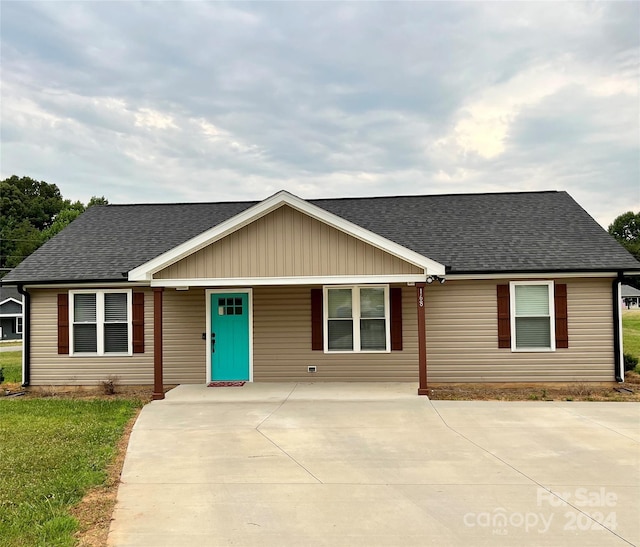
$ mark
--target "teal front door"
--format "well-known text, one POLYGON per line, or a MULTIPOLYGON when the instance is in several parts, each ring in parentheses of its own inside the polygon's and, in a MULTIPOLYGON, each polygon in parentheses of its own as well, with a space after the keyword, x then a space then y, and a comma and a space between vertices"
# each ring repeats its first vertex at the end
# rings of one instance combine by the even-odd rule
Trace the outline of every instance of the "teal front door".
POLYGON ((248 293, 211 293, 211 300, 211 377, 213 381, 234 381, 250 379, 249 322, 248 293))

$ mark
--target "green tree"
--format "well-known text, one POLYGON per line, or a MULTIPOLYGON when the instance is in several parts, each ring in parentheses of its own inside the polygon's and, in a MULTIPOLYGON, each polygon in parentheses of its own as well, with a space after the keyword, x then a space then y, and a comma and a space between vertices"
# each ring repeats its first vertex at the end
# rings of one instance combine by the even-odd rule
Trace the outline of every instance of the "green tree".
POLYGON ((640 212, 636 213, 629 211, 618 216, 608 228, 608 232, 632 254, 636 259, 640 261, 640 212))
POLYGON ((55 235, 76 218, 90 206, 108 204, 106 197, 92 197, 86 207, 80 201, 72 202, 63 198, 57 185, 35 180, 29 177, 19 177, 15 175, 0 181, 0 278, 9 269, 14 267, 46 241, 55 235))
POLYGON ((15 175, 0 182, 0 207, 3 217, 15 218, 19 220, 26 220, 38 230, 42 230, 51 224, 53 218, 64 206, 64 200, 57 185, 35 180, 29 177, 19 177, 15 175))
POLYGON ((103 196, 99 197, 96 196, 92 196, 88 203, 86 207, 87 209, 93 206, 98 205, 108 205, 109 201, 103 196))
POLYGON ((85 206, 80 201, 76 201, 75 203, 69 204, 56 215, 51 224, 40 233, 42 243, 53 237, 85 211, 85 206))

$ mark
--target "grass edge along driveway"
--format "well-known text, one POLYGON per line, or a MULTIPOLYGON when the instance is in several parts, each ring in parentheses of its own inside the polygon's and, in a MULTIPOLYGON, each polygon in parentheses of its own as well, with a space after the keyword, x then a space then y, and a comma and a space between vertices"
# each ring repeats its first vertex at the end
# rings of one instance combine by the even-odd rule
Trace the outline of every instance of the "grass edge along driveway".
POLYGON ((72 507, 80 501, 89 488, 103 484, 107 478, 106 469, 116 453, 116 447, 127 423, 142 405, 143 401, 122 399, 104 400, 80 400, 45 398, 20 398, 16 399, 0 399, 0 544, 4 547, 45 546, 70 546, 76 543, 75 533, 79 523, 71 514, 72 507))

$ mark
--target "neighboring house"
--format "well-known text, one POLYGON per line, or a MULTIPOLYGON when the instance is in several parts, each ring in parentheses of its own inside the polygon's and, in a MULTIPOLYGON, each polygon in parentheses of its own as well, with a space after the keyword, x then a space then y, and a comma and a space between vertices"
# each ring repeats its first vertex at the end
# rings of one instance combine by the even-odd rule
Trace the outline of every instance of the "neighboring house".
POLYGON ((640 275, 640 265, 565 192, 538 192, 304 200, 282 191, 260 202, 248 202, 95 206, 87 211, 8 274, 5 281, 20 284, 29 296, 25 301, 25 384, 95 384, 113 374, 124 384, 154 384, 154 397, 163 398, 162 385, 219 381, 419 381, 419 394, 427 394, 427 382, 481 382, 622 381, 619 283, 626 275, 640 275))
POLYGON ((0 340, 18 340, 22 339, 23 325, 23 309, 22 296, 15 286, 0 286, 0 340))
POLYGON ((632 309, 640 307, 640 290, 637 289, 628 285, 622 285, 621 290, 621 295, 624 306, 628 309, 632 309))

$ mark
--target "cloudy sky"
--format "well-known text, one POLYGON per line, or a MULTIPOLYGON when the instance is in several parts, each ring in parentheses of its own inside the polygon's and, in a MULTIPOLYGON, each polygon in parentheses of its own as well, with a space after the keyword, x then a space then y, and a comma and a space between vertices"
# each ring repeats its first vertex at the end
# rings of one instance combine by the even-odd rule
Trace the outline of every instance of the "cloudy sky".
POLYGON ((1 1, 1 178, 16 174, 58 184, 65 197, 86 201, 93 195, 105 195, 112 203, 262 199, 283 188, 305 198, 383 195, 543 190, 566 190, 603 226, 628 209, 640 210, 640 2, 563 3, 557 2, 284 3, 138 2, 1 1))

